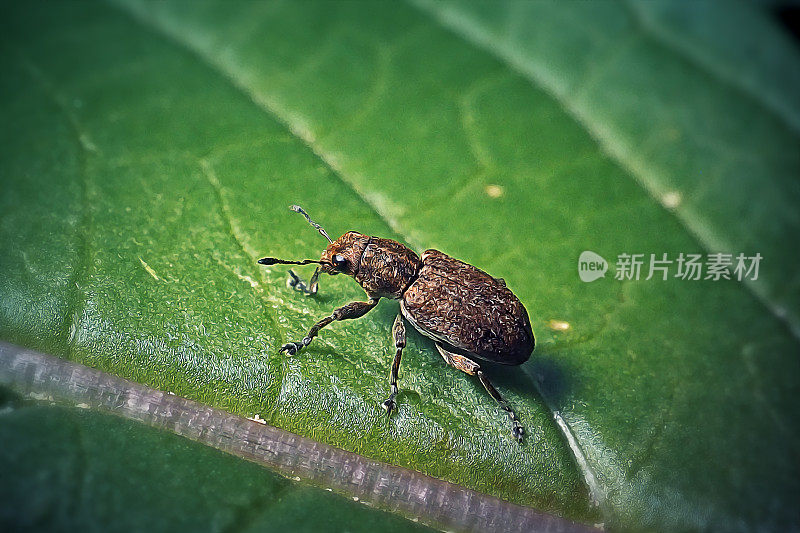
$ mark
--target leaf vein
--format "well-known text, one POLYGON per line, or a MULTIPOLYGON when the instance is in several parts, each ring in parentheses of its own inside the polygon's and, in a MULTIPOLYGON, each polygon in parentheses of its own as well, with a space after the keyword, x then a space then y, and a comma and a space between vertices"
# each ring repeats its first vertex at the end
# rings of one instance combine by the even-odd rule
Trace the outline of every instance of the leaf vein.
POLYGON ((64 115, 78 150, 80 197, 80 215, 76 231, 77 243, 77 262, 69 276, 67 286, 71 293, 60 329, 60 336, 67 354, 71 353, 86 304, 87 296, 79 284, 88 276, 91 260, 90 237, 92 222, 89 197, 90 193, 90 186, 87 166, 89 153, 98 151, 88 134, 83 129, 79 121, 66 104, 64 95, 58 92, 52 82, 27 54, 18 49, 17 56, 21 64, 35 82, 39 84, 58 110, 64 115))
POLYGON ((381 196, 364 190, 352 180, 347 179, 337 155, 324 150, 317 141, 316 136, 302 116, 284 107, 276 100, 258 92, 247 84, 245 79, 232 68, 211 57, 189 39, 169 29, 144 13, 118 4, 114 4, 123 12, 129 14, 133 20, 145 27, 156 30, 179 46, 193 53, 198 60, 223 77, 235 88, 248 97, 254 104, 284 127, 313 154, 330 172, 335 177, 350 190, 364 203, 397 235, 414 244, 410 236, 404 234, 397 219, 382 205, 381 196))

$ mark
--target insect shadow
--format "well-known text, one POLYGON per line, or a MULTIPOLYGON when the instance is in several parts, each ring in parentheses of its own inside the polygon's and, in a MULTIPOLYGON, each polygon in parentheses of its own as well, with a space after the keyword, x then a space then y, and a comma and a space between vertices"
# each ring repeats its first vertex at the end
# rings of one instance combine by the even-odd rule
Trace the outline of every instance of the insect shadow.
MULTIPOLYGON (((481 366, 496 384, 499 388, 511 391, 522 398, 527 403, 538 403, 552 409, 561 410, 571 396, 580 381, 577 369, 554 356, 558 348, 552 345, 537 346, 529 361, 520 366, 511 366, 483 360, 480 361, 481 366)), ((412 329, 407 335, 419 348, 423 355, 431 361, 440 361, 445 365, 436 349, 434 341, 412 329)), ((394 311, 388 306, 383 310, 386 317, 390 317, 394 311)), ((475 382, 476 390, 481 388, 480 383, 475 382)))
POLYGON ((580 381, 580 377, 577 369, 553 356, 547 349, 543 347, 542 351, 537 351, 526 365, 525 371, 536 381, 537 392, 551 408, 561 410, 572 396, 580 381))

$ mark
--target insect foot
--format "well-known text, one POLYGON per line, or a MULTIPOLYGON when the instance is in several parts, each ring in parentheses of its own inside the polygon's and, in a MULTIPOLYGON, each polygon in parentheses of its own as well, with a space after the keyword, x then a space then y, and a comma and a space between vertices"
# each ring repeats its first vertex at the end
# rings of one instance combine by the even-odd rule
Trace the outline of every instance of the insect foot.
POLYGON ((382 407, 387 411, 387 418, 390 417, 392 412, 397 409, 397 405, 395 401, 391 398, 389 398, 382 403, 382 407))
POLYGON ((316 295, 318 291, 318 280, 320 272, 318 267, 314 272, 308 283, 304 282, 292 269, 288 269, 287 287, 310 296, 316 295))
POLYGON ((309 343, 301 342, 291 342, 283 345, 279 351, 279 353, 287 352, 286 353, 291 356, 294 355, 307 345, 309 343))
POLYGON ((305 286, 304 282, 301 280, 293 270, 289 269, 288 272, 288 276, 286 284, 287 284, 287 288, 293 289, 297 289, 298 285, 305 286))
POLYGON ((512 434, 516 440, 522 444, 525 431, 523 426, 517 421, 514 421, 512 429, 512 434))

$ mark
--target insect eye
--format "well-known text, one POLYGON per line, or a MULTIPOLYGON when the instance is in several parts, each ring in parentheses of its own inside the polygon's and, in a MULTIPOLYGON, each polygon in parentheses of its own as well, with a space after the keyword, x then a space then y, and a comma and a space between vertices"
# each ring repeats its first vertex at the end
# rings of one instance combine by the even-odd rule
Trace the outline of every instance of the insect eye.
POLYGON ((346 268, 348 261, 344 256, 337 254, 332 257, 332 262, 335 268, 342 270, 346 268))

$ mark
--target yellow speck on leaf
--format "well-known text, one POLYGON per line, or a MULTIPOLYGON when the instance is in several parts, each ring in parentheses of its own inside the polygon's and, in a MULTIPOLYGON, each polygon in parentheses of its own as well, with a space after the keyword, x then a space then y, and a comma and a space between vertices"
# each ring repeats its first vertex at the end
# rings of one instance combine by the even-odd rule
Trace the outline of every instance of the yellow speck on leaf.
POLYGON ((501 185, 491 184, 485 187, 485 192, 489 197, 494 198, 498 198, 504 195, 504 189, 501 185))
POLYGON ((556 331, 564 331, 569 330, 571 326, 568 322, 559 320, 553 319, 549 321, 548 320, 547 325, 551 330, 556 331))
POLYGON ((680 192, 675 191, 671 191, 663 195, 661 200, 663 205, 668 209, 675 209, 681 204, 682 200, 682 196, 680 192))

